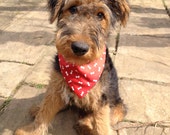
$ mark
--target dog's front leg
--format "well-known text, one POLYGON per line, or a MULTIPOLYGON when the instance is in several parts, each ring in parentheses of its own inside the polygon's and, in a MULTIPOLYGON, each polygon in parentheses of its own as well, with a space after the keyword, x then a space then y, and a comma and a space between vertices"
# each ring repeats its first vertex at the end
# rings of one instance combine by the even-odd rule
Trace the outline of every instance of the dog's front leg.
POLYGON ((52 91, 49 87, 50 90, 48 90, 44 99, 41 105, 40 104, 40 108, 35 117, 35 118, 34 122, 29 125, 23 127, 16 130, 15 135, 44 135, 46 134, 48 130, 48 126, 49 124, 56 114, 58 112, 65 107, 65 104, 62 99, 60 95, 59 91, 56 90, 53 85, 52 89, 55 89, 53 90, 52 91))
POLYGON ((113 131, 111 127, 110 118, 110 109, 109 105, 104 105, 106 106, 101 107, 98 111, 94 113, 94 135, 112 135, 113 133, 113 131))

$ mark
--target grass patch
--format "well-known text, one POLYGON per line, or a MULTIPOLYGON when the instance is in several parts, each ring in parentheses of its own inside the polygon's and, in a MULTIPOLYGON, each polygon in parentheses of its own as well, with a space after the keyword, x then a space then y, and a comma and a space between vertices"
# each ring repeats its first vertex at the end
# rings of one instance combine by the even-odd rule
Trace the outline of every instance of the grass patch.
POLYGON ((7 107, 10 103, 12 101, 13 97, 18 90, 24 83, 22 80, 12 92, 11 95, 7 98, 6 99, 2 105, 0 107, 0 115, 2 115, 4 111, 5 111, 7 107))
POLYGON ((3 112, 4 112, 11 101, 12 99, 12 97, 8 97, 0 107, 0 114, 1 116, 3 112))
POLYGON ((40 84, 30 83, 24 83, 24 84, 29 86, 32 87, 39 89, 42 89, 47 87, 48 86, 44 84, 40 84))
POLYGON ((45 85, 41 84, 35 84, 35 88, 40 89, 42 89, 46 87, 45 85))

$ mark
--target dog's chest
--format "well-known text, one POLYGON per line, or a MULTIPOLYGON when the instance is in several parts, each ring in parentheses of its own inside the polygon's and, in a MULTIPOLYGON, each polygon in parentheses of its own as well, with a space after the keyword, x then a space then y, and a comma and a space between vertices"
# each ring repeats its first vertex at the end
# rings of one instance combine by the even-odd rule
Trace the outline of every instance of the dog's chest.
POLYGON ((91 110, 96 110, 96 109, 99 105, 101 102, 102 93, 100 87, 100 83, 97 83, 90 91, 87 95, 82 98, 80 98, 76 95, 75 94, 68 86, 63 87, 63 89, 61 93, 61 96, 64 101, 66 104, 67 105, 71 106, 75 106, 79 108, 84 108, 82 109, 93 111, 91 110))

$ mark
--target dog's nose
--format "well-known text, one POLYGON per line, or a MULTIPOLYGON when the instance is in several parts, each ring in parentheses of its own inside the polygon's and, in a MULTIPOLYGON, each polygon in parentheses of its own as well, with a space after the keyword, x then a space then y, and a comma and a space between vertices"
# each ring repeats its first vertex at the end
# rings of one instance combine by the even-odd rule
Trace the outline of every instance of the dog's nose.
POLYGON ((77 42, 74 42, 71 44, 71 48, 75 55, 80 56, 81 56, 87 53, 89 49, 89 47, 86 43, 82 42, 75 41, 77 42))

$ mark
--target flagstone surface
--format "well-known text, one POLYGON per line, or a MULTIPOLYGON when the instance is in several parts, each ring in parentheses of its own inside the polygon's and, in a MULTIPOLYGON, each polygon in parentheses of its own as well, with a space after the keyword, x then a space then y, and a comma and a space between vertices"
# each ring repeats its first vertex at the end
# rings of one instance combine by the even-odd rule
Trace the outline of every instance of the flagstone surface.
MULTIPOLYGON (((170 101, 170 31, 170 19, 169 14, 170 4, 170 0, 129 0, 131 9, 130 17, 127 26, 124 28, 114 30, 109 40, 109 47, 112 58, 117 69, 119 78, 120 94, 124 101, 127 107, 127 115, 123 121, 113 127, 114 131, 113 135, 170 135, 170 109, 169 105, 170 101)), ((44 96, 49 79, 52 66, 53 58, 56 53, 55 42, 55 24, 49 24, 49 14, 46 7, 46 0, 0 0, 0 135, 12 135, 17 128, 32 121, 28 113, 30 107, 34 104, 39 104, 44 96)), ((71 110, 64 110, 57 115, 49 128, 49 135, 76 135, 73 125, 75 124, 77 117, 71 110)))

